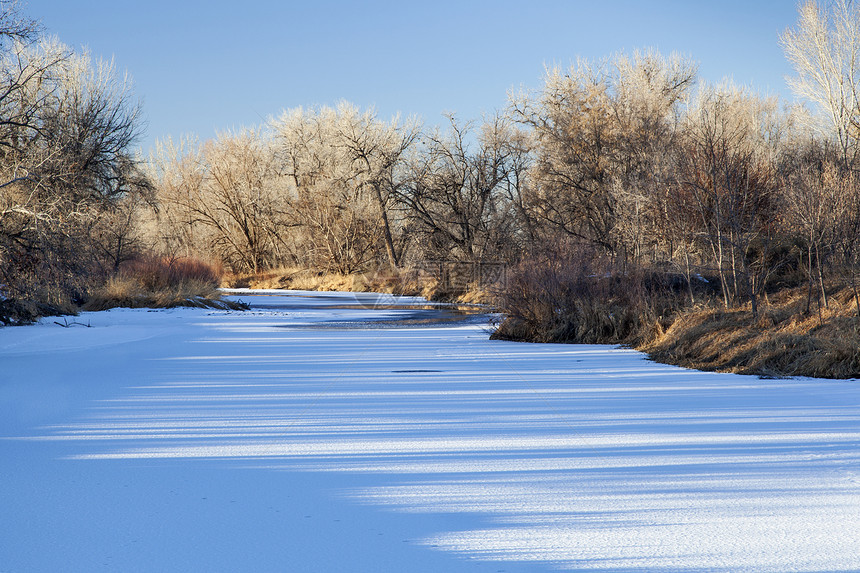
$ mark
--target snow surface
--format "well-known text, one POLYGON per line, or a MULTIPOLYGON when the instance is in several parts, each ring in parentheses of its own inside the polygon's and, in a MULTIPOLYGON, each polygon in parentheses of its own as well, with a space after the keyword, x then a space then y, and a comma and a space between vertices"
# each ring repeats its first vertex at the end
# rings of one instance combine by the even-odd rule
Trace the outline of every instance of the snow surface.
POLYGON ((66 328, 47 318, 35 326, 0 329, 0 572, 47 571, 407 571, 411 572, 640 571, 859 571, 860 567, 860 390, 857 381, 779 380, 695 372, 649 362, 638 352, 611 346, 524 344, 488 340, 486 320, 415 324, 416 312, 395 301, 353 293, 233 293, 255 307, 247 312, 178 309, 162 311, 124 310, 82 314, 66 328))

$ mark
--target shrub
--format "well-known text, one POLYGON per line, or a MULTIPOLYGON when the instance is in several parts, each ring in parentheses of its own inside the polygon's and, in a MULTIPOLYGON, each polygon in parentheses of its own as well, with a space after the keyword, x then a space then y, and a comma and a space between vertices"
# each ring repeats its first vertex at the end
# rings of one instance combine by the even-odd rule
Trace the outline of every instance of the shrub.
POLYGON ((121 265, 117 274, 120 279, 136 282, 142 288, 149 292, 156 292, 164 289, 177 288, 187 284, 193 284, 208 285, 212 288, 217 288, 220 281, 220 275, 213 266, 197 259, 184 258, 150 257, 141 257, 126 262, 121 265))
POLYGON ((541 342, 612 343, 636 344, 653 337, 667 328, 684 298, 682 284, 671 275, 664 272, 632 266, 621 268, 587 248, 568 249, 532 257, 513 269, 499 304, 504 319, 492 338, 541 342))
POLYGON ((138 308, 145 307, 164 308, 180 306, 229 307, 233 308, 242 306, 219 300, 220 296, 218 289, 222 275, 217 267, 196 259, 157 257, 139 257, 122 264, 115 276, 108 280, 104 286, 94 292, 84 306, 84 310, 102 310, 115 307, 125 307, 138 308))

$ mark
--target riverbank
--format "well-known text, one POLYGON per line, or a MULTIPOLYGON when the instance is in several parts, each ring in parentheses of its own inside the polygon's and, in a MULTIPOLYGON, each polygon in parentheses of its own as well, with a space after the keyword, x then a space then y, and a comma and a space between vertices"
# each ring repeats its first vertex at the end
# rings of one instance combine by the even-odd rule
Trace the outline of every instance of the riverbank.
POLYGON ((809 309, 806 293, 801 289, 788 289, 771 297, 755 317, 748 308, 732 310, 705 308, 686 311, 673 320, 670 327, 637 347, 656 361, 700 370, 751 374, 766 377, 806 376, 820 378, 848 379, 860 378, 860 322, 857 315, 856 302, 850 289, 831 289, 826 307, 809 309))
POLYGON ((492 336, 497 339, 532 342, 622 344, 647 353, 655 361, 701 370, 749 374, 765 377, 805 376, 843 379, 860 378, 860 322, 857 298, 853 289, 843 285, 827 285, 825 297, 814 297, 807 286, 787 287, 759 295, 756 313, 747 303, 725 309, 717 281, 699 277, 687 277, 655 269, 636 269, 623 273, 584 272, 580 266, 552 262, 524 265, 513 273, 497 306, 505 318, 492 336))

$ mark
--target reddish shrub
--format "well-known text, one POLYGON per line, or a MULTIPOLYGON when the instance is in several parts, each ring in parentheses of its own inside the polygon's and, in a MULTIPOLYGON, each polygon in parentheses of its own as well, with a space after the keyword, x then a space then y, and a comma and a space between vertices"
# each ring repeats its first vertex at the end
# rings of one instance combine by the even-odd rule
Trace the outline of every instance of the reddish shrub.
POLYGON ((142 289, 152 292, 178 287, 184 284, 191 283, 210 284, 216 288, 220 282, 221 274, 214 266, 200 260, 191 258, 145 257, 140 257, 123 263, 118 273, 119 277, 136 281, 142 289))

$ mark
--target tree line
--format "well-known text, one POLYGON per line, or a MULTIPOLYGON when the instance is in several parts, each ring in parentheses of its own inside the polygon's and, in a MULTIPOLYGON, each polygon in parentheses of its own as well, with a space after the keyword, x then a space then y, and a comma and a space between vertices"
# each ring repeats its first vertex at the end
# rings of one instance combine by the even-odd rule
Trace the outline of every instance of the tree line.
POLYGON ((126 85, 108 65, 36 38, 32 25, 18 20, 6 2, 0 21, 3 54, 0 102, 0 255, 3 296, 17 296, 46 281, 77 297, 80 278, 111 274, 126 260, 146 251, 219 262, 235 273, 256 273, 287 266, 342 273, 407 268, 428 260, 501 261, 512 264, 578 249, 605 258, 618 273, 645 266, 682 277, 690 301, 696 302, 696 281, 713 280, 723 307, 749 303, 754 313, 770 287, 785 281, 808 285, 810 302, 827 305, 826 281, 840 280, 853 288, 860 313, 857 279, 860 250, 860 187, 857 183, 859 119, 854 63, 859 44, 860 11, 848 0, 838 0, 826 9, 812 1, 801 6, 798 23, 779 38, 797 73, 791 86, 813 106, 788 105, 729 82, 710 84, 698 80, 696 64, 688 58, 645 51, 548 69, 539 88, 511 96, 507 108, 475 122, 448 115, 443 126, 426 128, 417 119, 384 118, 350 104, 289 110, 257 127, 222 134, 211 141, 162 141, 147 161, 129 153, 139 129, 139 110, 126 85))

